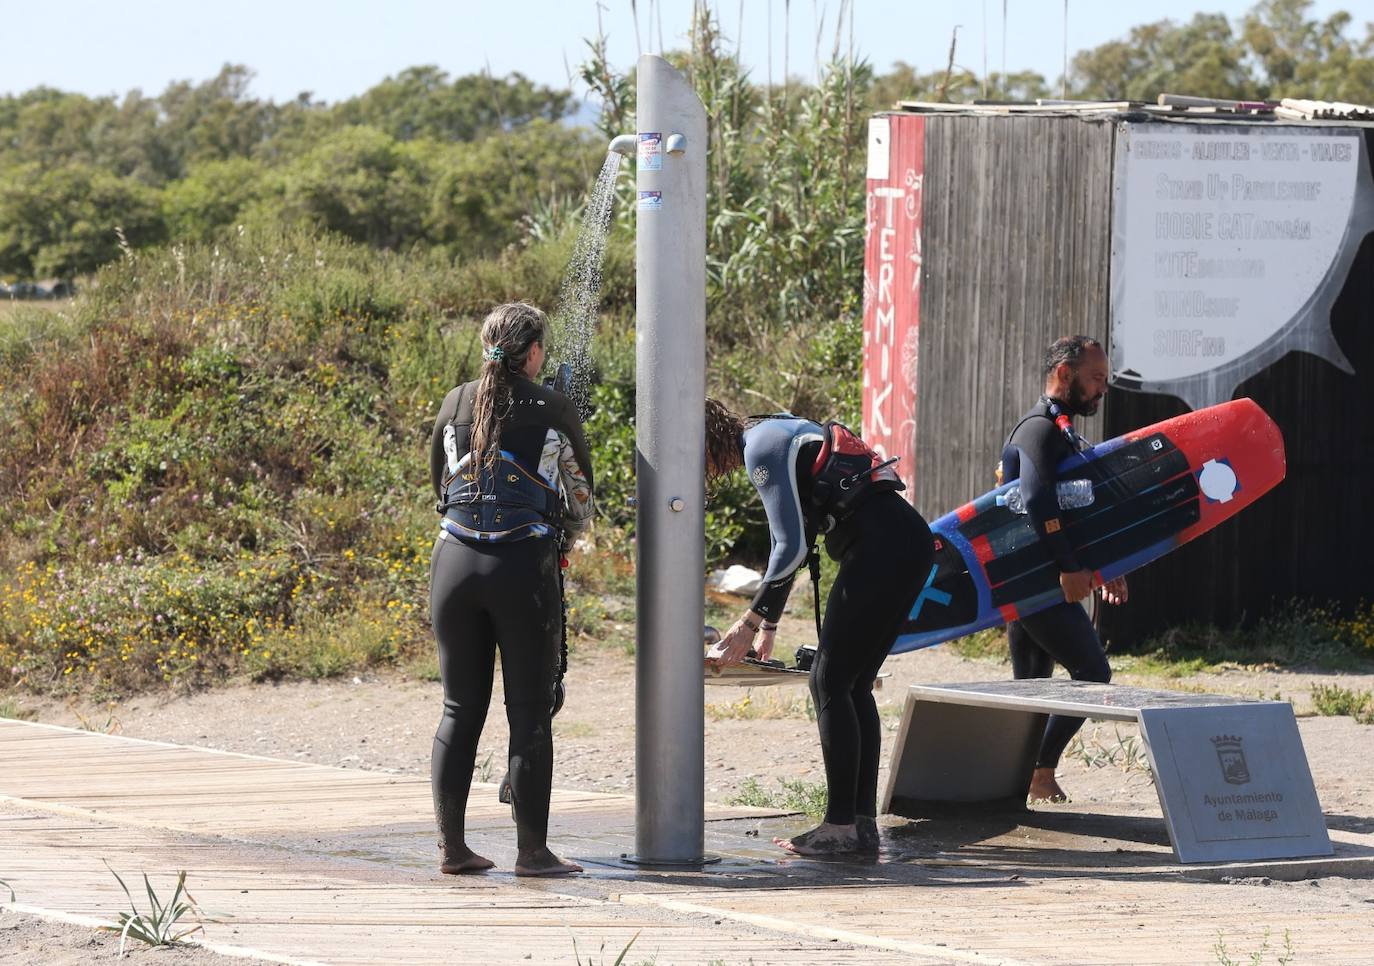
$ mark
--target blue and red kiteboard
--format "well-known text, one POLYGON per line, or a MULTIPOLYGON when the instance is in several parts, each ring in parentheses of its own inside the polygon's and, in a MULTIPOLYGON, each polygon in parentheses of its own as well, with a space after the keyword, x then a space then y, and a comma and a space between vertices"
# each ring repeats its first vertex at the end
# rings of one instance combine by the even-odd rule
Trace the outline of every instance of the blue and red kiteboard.
MULTIPOLYGON (((1215 527, 1277 485, 1285 476, 1284 444, 1279 428, 1253 400, 1243 398, 1176 417, 1096 445, 1062 462, 1058 469, 1058 480, 1090 480, 1092 503, 1061 511, 1061 519, 1079 560, 1105 581, 1130 572, 1215 527)), ((1056 567, 1027 518, 1005 505, 1014 480, 938 519, 930 526, 935 539, 934 566, 891 653, 899 653, 934 645, 1037 612, 1063 600, 1056 567)))

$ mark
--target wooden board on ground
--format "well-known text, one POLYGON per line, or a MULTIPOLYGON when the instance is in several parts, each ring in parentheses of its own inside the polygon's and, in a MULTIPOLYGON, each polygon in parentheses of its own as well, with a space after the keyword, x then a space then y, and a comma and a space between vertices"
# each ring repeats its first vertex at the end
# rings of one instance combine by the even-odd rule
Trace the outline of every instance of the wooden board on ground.
POLYGON ((708 659, 705 663, 705 684, 712 685, 762 687, 786 684, 805 684, 809 679, 809 672, 798 668, 765 663, 751 658, 746 658, 741 664, 726 666, 716 665, 708 659))

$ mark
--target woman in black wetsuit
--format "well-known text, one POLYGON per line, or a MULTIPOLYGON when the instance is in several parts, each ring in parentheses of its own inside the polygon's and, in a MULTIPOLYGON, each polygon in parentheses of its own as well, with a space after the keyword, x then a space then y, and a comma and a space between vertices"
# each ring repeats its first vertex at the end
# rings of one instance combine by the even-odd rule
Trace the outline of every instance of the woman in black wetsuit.
POLYGON ((545 315, 533 306, 517 303, 498 306, 485 319, 481 334, 484 360, 479 380, 454 388, 446 397, 434 425, 431 452, 431 478, 442 518, 431 564, 431 617, 438 644, 445 710, 433 743, 432 782, 443 873, 481 872, 494 864, 466 847, 464 817, 478 742, 490 700, 496 651, 499 647, 509 728, 509 777, 517 828, 516 875, 558 875, 582 870, 551 853, 546 842, 553 765, 551 722, 561 636, 560 544, 586 527, 592 512, 592 467, 575 406, 565 395, 534 382, 544 360, 545 315))
POLYGON ((826 552, 840 564, 826 604, 810 681, 817 714, 829 802, 822 825, 776 845, 801 855, 878 849, 876 814, 881 728, 872 685, 932 567, 933 541, 924 519, 895 491, 904 488, 890 468, 874 468, 873 455, 857 438, 831 432, 814 422, 784 414, 746 422, 717 402, 708 399, 706 411, 707 473, 715 478, 744 465, 763 501, 772 539, 768 570, 750 608, 712 650, 709 657, 724 664, 741 662, 752 646, 765 661, 771 654, 779 620, 794 579, 817 533, 825 533, 826 552))

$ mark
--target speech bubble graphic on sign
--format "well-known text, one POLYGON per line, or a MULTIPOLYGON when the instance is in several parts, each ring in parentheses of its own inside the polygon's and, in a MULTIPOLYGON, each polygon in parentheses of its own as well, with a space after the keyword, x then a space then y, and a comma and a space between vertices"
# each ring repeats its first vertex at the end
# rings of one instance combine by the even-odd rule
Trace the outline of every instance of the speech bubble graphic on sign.
POLYGON ((1362 238, 1374 229, 1374 179, 1361 131, 1337 127, 1123 122, 1118 133, 1115 164, 1111 304, 1112 383, 1120 388, 1175 395, 1195 409, 1230 400, 1239 384, 1293 350, 1316 354, 1348 374, 1354 371, 1330 331, 1330 310, 1346 281, 1362 238))

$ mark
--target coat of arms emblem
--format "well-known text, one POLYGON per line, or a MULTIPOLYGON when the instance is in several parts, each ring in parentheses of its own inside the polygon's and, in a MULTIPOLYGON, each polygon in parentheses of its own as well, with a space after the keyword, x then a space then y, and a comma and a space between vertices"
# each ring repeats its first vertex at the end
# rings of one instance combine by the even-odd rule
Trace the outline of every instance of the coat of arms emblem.
POLYGON ((1251 778, 1242 747, 1242 740, 1239 736, 1221 735, 1210 738, 1217 752, 1223 778, 1228 784, 1241 785, 1249 783, 1251 778))

